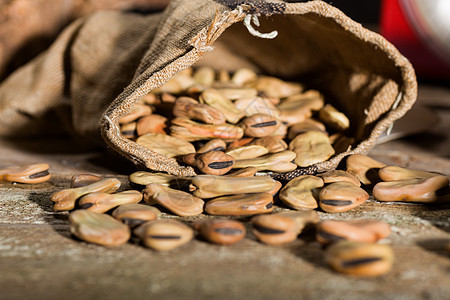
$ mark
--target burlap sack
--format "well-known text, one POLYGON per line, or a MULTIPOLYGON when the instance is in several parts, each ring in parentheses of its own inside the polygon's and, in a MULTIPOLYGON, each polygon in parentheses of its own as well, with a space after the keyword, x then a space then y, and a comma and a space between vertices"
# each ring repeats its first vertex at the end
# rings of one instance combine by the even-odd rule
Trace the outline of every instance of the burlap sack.
POLYGON ((76 18, 90 14, 96 11, 108 9, 121 10, 148 11, 160 11, 168 4, 169 0, 54 0, 0 0, 0 81, 17 68, 29 61, 39 53, 45 50, 57 36, 65 26, 76 18))
MULTIPOLYGON (((411 65, 394 47, 378 34, 365 29, 335 8, 321 1, 298 3, 270 2, 255 0, 242 1, 208 0, 174 0, 162 14, 147 16, 120 13, 106 12, 75 22, 61 36, 48 52, 12 76, 0 86, 0 134, 29 131, 27 122, 31 114, 37 121, 51 109, 65 116, 70 105, 72 118, 65 123, 72 131, 85 139, 96 140, 99 119, 103 137, 110 147, 135 162, 153 170, 186 176, 195 174, 193 168, 179 165, 176 160, 151 151, 121 136, 118 126, 118 119, 130 110, 132 105, 153 89, 159 87, 178 72, 194 64, 202 64, 233 70, 243 66, 250 67, 262 73, 300 82, 323 93, 327 101, 345 113, 351 121, 355 145, 325 162, 280 175, 285 179, 335 168, 343 157, 356 153, 367 153, 381 134, 396 120, 404 115, 416 100, 417 86, 414 71, 411 65), (6 121, 15 125, 14 130, 5 130, 5 108, 14 111, 14 118, 6 121), (267 39, 265 34, 276 30, 279 35, 274 39, 267 39), (260 28, 255 25, 256 17, 261 23, 260 28)), ((42 131, 37 126, 40 122, 35 122, 36 131, 42 131)))

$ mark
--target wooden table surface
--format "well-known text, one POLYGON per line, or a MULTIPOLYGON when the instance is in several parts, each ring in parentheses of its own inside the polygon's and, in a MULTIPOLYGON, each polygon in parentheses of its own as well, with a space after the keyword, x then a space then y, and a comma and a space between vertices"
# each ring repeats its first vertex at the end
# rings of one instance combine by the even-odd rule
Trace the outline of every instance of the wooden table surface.
MULTIPOLYGON (((244 240, 232 246, 216 246, 197 239, 182 247, 166 253, 157 253, 134 242, 115 248, 107 248, 79 241, 70 236, 66 212, 54 212, 49 198, 52 193, 66 187, 72 174, 83 171, 118 177, 123 183, 122 189, 129 189, 127 177, 133 170, 128 163, 100 152, 86 152, 80 149, 70 140, 11 141, 0 140, 0 167, 38 162, 49 162, 53 178, 48 182, 36 185, 0 183, 0 299, 253 299, 450 299, 450 253, 445 250, 445 244, 450 241, 450 205, 388 204, 371 200, 350 212, 337 214, 318 213, 322 219, 349 219, 372 218, 385 221, 392 226, 392 234, 382 242, 392 245, 395 255, 395 265, 389 274, 376 278, 355 278, 335 273, 324 264, 324 250, 314 239, 312 230, 302 234, 296 242, 282 246, 269 246, 258 243, 251 234, 244 240)), ((427 107, 442 120, 439 124, 415 135, 377 145, 369 155, 385 163, 439 172, 450 176, 450 90, 441 86, 420 85, 418 105, 427 107)))

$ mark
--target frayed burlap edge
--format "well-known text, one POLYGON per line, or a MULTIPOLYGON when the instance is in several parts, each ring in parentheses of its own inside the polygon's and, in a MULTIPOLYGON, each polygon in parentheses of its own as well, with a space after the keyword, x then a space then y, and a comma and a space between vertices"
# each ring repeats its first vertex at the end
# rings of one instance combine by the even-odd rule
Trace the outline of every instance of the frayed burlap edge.
MULTIPOLYGON (((118 126, 118 119, 129 111, 134 104, 152 90, 162 85, 178 72, 191 66, 201 58, 204 53, 213 50, 212 44, 229 26, 244 19, 250 8, 246 5, 241 5, 235 10, 217 13, 209 28, 203 28, 191 42, 193 48, 184 55, 154 74, 143 73, 136 81, 144 83, 137 87, 130 85, 113 103, 104 115, 100 123, 104 139, 111 147, 137 164, 143 165, 149 169, 156 171, 161 171, 180 176, 195 176, 196 174, 192 167, 179 165, 175 159, 166 157, 150 150, 122 136, 118 126)), ((400 70, 403 81, 398 100, 384 118, 377 122, 368 139, 361 142, 354 148, 341 153, 324 162, 316 164, 306 168, 299 168, 291 172, 271 175, 277 179, 288 180, 304 174, 312 174, 336 168, 344 157, 354 154, 366 154, 375 144, 380 135, 390 126, 407 112, 415 102, 417 95, 417 83, 414 69, 408 60, 400 54, 396 48, 381 36, 363 27, 349 18, 339 10, 321 1, 313 1, 311 2, 286 4, 285 14, 295 14, 316 13, 322 16, 332 18, 346 30, 352 33, 361 40, 372 44, 388 54, 400 70)))

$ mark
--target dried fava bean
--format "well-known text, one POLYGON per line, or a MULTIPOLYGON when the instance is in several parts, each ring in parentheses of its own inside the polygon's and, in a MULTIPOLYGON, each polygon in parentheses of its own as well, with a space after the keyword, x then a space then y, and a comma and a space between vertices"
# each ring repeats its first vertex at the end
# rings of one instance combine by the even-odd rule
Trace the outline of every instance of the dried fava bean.
POLYGON ((160 101, 156 94, 152 92, 150 92, 142 98, 141 99, 141 100, 143 104, 152 105, 156 104, 160 101))
POLYGON ((204 201, 188 193, 170 188, 159 184, 152 183, 147 185, 143 191, 144 199, 147 203, 152 204, 158 204, 164 207, 172 212, 177 215, 186 217, 187 216, 193 216, 201 214, 203 211, 204 201))
MULTIPOLYGON (((174 104, 177 98, 177 97, 169 93, 162 93, 160 97, 163 104, 168 104, 166 103, 174 104)), ((172 105, 168 106, 171 107, 172 107, 172 105)))
MULTIPOLYGON (((219 124, 215 125, 211 124, 204 124, 181 118, 176 118, 172 120, 172 125, 170 128, 172 136, 189 141, 205 140, 219 138, 226 140, 234 139, 238 139, 242 138, 243 134, 243 129, 237 126, 229 124, 219 124)), ((189 153, 195 152, 194 150, 189 153)))
POLYGON ((373 189, 373 196, 376 200, 383 201, 395 201, 418 202, 426 203, 433 202, 446 202, 450 201, 449 179, 443 175, 436 175, 436 176, 425 178, 417 178, 385 182, 380 182, 375 185, 373 189))
POLYGON ((284 151, 288 149, 287 143, 283 141, 282 138, 275 136, 269 136, 261 138, 255 139, 248 143, 248 145, 260 145, 268 149, 270 153, 275 153, 284 151))
POLYGON ((186 140, 163 134, 157 133, 150 133, 152 134, 147 134, 140 137, 136 140, 137 143, 145 147, 150 150, 162 155, 169 157, 174 157, 183 155, 195 152, 195 147, 190 143, 186 140))
POLYGON ((280 114, 279 110, 268 98, 258 97, 243 97, 237 101, 233 104, 248 117, 257 114, 264 114, 272 116, 278 118, 280 114))
POLYGON ((150 106, 136 103, 132 106, 130 111, 126 114, 119 118, 119 124, 126 124, 134 121, 141 117, 152 114, 152 110, 150 106))
POLYGON ((161 212, 155 207, 147 205, 130 203, 131 204, 124 204, 119 206, 112 212, 112 216, 132 228, 136 227, 146 222, 154 220, 161 216, 161 212))
POLYGON ((266 244, 277 245, 288 243, 294 241, 297 237, 301 230, 299 228, 298 224, 291 218, 284 216, 280 214, 271 214, 269 215, 261 215, 253 217, 251 221, 253 226, 253 230, 252 231, 258 240, 266 244))
POLYGON ((354 176, 347 172, 342 170, 331 170, 324 173, 318 174, 318 176, 322 178, 325 184, 336 182, 341 182, 343 181, 355 184, 356 186, 360 186, 361 184, 359 180, 354 176))
POLYGON ((289 217, 294 219, 299 225, 302 229, 308 225, 310 224, 314 224, 318 223, 320 219, 319 215, 316 211, 312 210, 309 210, 305 211, 293 211, 283 212, 282 214, 289 217))
POLYGON ((201 94, 199 98, 200 102, 209 104, 209 105, 218 109, 224 114, 227 121, 234 124, 238 122, 244 115, 239 109, 235 107, 233 103, 228 99, 222 96, 217 90, 213 89, 207 89, 201 94))
MULTIPOLYGON (((300 93, 293 94, 285 98, 282 102, 283 103, 296 102, 303 102, 301 101, 307 102, 311 100, 321 99, 323 103, 323 95, 317 90, 316 90, 311 89, 300 93)), ((317 109, 313 109, 318 111, 319 109, 323 107, 323 105, 322 105, 317 109)))
POLYGON ((202 173, 214 175, 222 175, 228 172, 232 167, 234 163, 234 158, 231 156, 221 151, 210 151, 205 153, 194 153, 188 155, 183 158, 184 162, 197 167, 202 173))
POLYGON ((310 90, 302 94, 293 95, 282 102, 277 106, 280 112, 280 116, 279 117, 282 122, 288 125, 292 125, 303 121, 312 116, 312 111, 318 111, 323 107, 324 103, 323 97, 318 91, 310 90))
POLYGON ((306 212, 295 212, 281 213, 266 215, 254 216, 251 221, 253 225, 253 232, 257 239, 265 244, 278 245, 288 243, 294 241, 307 224, 314 224, 318 222, 319 218, 318 214, 314 211, 310 211, 306 212))
MULTIPOLYGON (((187 95, 192 96, 196 96, 201 93, 209 87, 198 83, 196 83, 196 84, 188 88, 185 92, 187 95)), ((219 84, 214 82, 213 81, 213 85, 219 84)))
POLYGON ((156 172, 156 173, 144 171, 138 171, 129 175, 129 180, 133 183, 138 185, 142 185, 144 186, 151 183, 156 183, 161 184, 167 186, 172 186, 174 185, 179 187, 184 186, 186 181, 189 181, 189 178, 177 176, 169 174, 156 172))
POLYGON ((52 209, 59 211, 65 211, 73 209, 77 200, 83 196, 90 193, 98 192, 113 193, 120 187, 121 183, 118 179, 114 178, 107 178, 90 184, 82 187, 65 189, 61 190, 57 192, 53 193, 50 200, 55 203, 52 209))
POLYGON ((167 126, 166 124, 168 120, 166 117, 156 114, 153 114, 146 116, 139 119, 136 124, 136 132, 138 136, 140 136, 149 133, 158 133, 165 134, 165 130, 167 126))
POLYGON ((341 153, 347 151, 349 151, 354 143, 355 143, 355 138, 346 136, 345 135, 341 135, 335 140, 333 144, 333 148, 334 148, 336 153, 341 153))
POLYGON ((185 118, 194 120, 198 120, 208 124, 223 124, 226 122, 225 115, 218 109, 211 106, 207 104, 201 103, 192 98, 186 97, 179 97, 175 102, 173 110, 173 115, 177 117, 185 118))
POLYGON ((343 133, 339 132, 335 133, 329 136, 330 142, 333 144, 335 144, 337 140, 343 136, 343 133))
POLYGON ((49 165, 45 163, 38 163, 40 164, 35 164, 20 166, 11 166, 4 168, 0 169, 0 181, 16 182, 23 183, 29 183, 31 184, 44 182, 50 179, 51 175, 48 171, 49 165))
POLYGON ((196 164, 197 168, 204 173, 208 174, 217 175, 222 175, 230 171, 234 163, 234 158, 227 154, 221 151, 212 151, 202 154, 198 154, 196 157, 196 164))
POLYGON ((286 184, 280 192, 279 197, 281 201, 290 207, 299 210, 303 210, 314 209, 318 207, 318 198, 319 188, 323 187, 324 183, 322 179, 318 177, 310 175, 303 175, 293 179, 286 184))
POLYGON ((269 115, 263 114, 256 114, 245 118, 242 122, 242 126, 244 130, 244 134, 247 136, 256 137, 261 137, 268 136, 274 133, 280 126, 280 122, 274 117, 269 115))
POLYGON ((282 183, 278 181, 277 180, 273 189, 267 192, 274 196, 278 193, 282 186, 282 183))
POLYGON ((278 105, 281 101, 281 99, 277 97, 269 97, 263 93, 263 98, 268 100, 274 105, 278 105))
POLYGON ((226 142, 221 139, 213 139, 204 144, 204 145, 197 150, 197 153, 205 153, 209 151, 225 151, 226 147, 226 142))
POLYGON ((228 71, 224 69, 221 69, 219 72, 218 77, 218 81, 221 83, 229 83, 230 81, 230 75, 228 71))
POLYGON ((208 220, 201 220, 195 223, 194 222, 194 227, 201 235, 205 239, 210 242, 222 245, 228 245, 233 244, 243 239, 246 234, 246 230, 244 225, 240 222, 235 220, 215 219, 208 220))
POLYGON ((230 142, 228 144, 227 148, 230 149, 247 145, 255 139, 251 137, 244 137, 246 138, 237 139, 230 142))
POLYGON ((70 182, 70 188, 74 188, 81 187, 91 184, 98 181, 102 180, 102 177, 89 173, 77 173, 72 176, 70 182))
POLYGON ((134 234, 138 236, 142 241, 144 245, 158 251, 166 251, 174 249, 187 243, 192 240, 194 233, 191 228, 177 220, 164 219, 147 222, 141 225, 134 230, 134 234))
POLYGON ((442 174, 423 171, 404 168, 397 166, 386 166, 381 168, 378 172, 380 179, 384 181, 393 181, 409 179, 421 178, 425 178, 442 175, 442 174))
POLYGON ((371 158, 365 155, 358 154, 354 154, 349 156, 346 161, 346 171, 348 172, 357 178, 365 185, 369 185, 374 184, 380 181, 378 174, 379 169, 386 165, 371 158))
POLYGON ((288 131, 288 127, 284 124, 280 122, 280 126, 278 128, 275 132, 270 135, 273 136, 280 136, 278 137, 283 138, 287 135, 288 131))
POLYGON ((114 194, 110 194, 102 192, 98 192, 90 193, 80 198, 78 205, 79 205, 79 208, 99 213, 103 213, 107 211, 120 205, 131 203, 136 203, 140 202, 142 198, 142 194, 138 191, 133 190, 129 190, 123 192, 114 194))
POLYGON ((77 210, 69 214, 70 228, 70 232, 81 240, 91 243, 93 243, 105 246, 118 246, 127 242, 130 237, 130 229, 126 225, 110 216, 109 215, 97 213, 85 210, 77 210))
POLYGON ((335 153, 333 148, 331 145, 327 135, 325 133, 317 131, 310 131, 299 135, 291 141, 289 145, 289 149, 295 152, 296 156, 295 161, 298 166, 303 167, 307 167, 312 165, 318 163, 325 161, 331 157, 335 153))
POLYGON ((137 137, 137 132, 136 127, 137 129, 137 124, 136 122, 132 122, 130 123, 124 124, 120 126, 120 131, 122 136, 129 139, 133 139, 137 137))
POLYGON ((265 76, 260 76, 253 85, 250 85, 259 91, 263 91, 268 97, 283 98, 288 97, 295 94, 301 93, 303 89, 302 85, 296 83, 286 82, 280 79, 275 77, 265 76))
POLYGON ((215 79, 215 72, 213 68, 209 67, 199 67, 195 72, 193 76, 194 79, 196 83, 205 86, 211 86, 213 83, 215 79))
POLYGON ((248 159, 259 157, 268 153, 269 153, 268 149, 262 146, 258 145, 248 145, 243 146, 232 148, 226 151, 226 153, 235 159, 235 160, 248 159))
POLYGON ((341 112, 340 112, 330 104, 326 104, 319 112, 319 118, 328 126, 338 131, 343 131, 349 128, 350 126, 350 122, 348 118, 341 112))
POLYGON ((270 213, 273 209, 273 196, 269 193, 257 193, 253 194, 241 194, 229 196, 218 197, 208 201, 205 205, 205 212, 212 215, 231 216, 237 216, 261 214, 266 213, 270 213))
POLYGON ((293 139, 298 135, 309 131, 319 131, 326 132, 326 129, 324 124, 309 118, 308 118, 303 121, 296 123, 289 127, 288 138, 288 139, 292 140, 293 139))
POLYGON ((319 242, 323 244, 327 244, 342 240, 347 240, 361 242, 374 243, 381 239, 386 237, 390 234, 391 230, 389 225, 383 222, 375 220, 353 220, 347 221, 325 220, 316 225, 316 237, 319 242))
MULTIPOLYGON (((236 171, 227 173, 225 176, 232 177, 250 177, 254 176, 257 172, 257 169, 253 167, 245 167, 247 168, 243 168, 236 171)), ((275 186, 274 188, 276 188, 275 186)))
POLYGON ((193 73, 193 71, 194 71, 192 67, 189 67, 185 69, 180 71, 177 74, 176 73, 174 77, 179 78, 177 79, 187 77, 192 77, 193 73))
POLYGON ((286 150, 286 151, 274 153, 269 154, 255 158, 249 159, 236 160, 232 168, 236 168, 255 167, 259 171, 267 170, 268 171, 273 171, 282 173, 292 171, 296 169, 297 165, 291 162, 296 158, 296 154, 292 151, 286 150))
POLYGON ((196 84, 188 88, 185 92, 187 95, 192 96, 197 95, 207 89, 208 87, 204 85, 196 83, 196 84))
POLYGON ((231 79, 232 82, 237 85, 241 86, 255 82, 258 78, 258 75, 252 70, 248 68, 239 68, 233 75, 231 79))
POLYGON ((335 182, 326 186, 320 191, 319 196, 319 202, 320 208, 327 212, 334 213, 341 212, 345 212, 350 210, 362 204, 369 198, 369 194, 359 187, 351 183, 347 182, 335 182))
MULTIPOLYGON (((246 99, 250 98, 253 99, 253 98, 257 97, 257 90, 256 90, 252 88, 245 88, 239 87, 241 88, 225 87, 226 88, 221 87, 223 88, 218 88, 216 89, 221 95, 229 100, 235 100, 239 101, 241 99, 246 99)), ((238 108, 240 107, 235 106, 238 108)))
POLYGON ((191 154, 184 155, 182 158, 183 162, 189 165, 194 166, 196 163, 196 159, 197 153, 189 153, 191 154))
POLYGON ((388 273, 392 267, 394 255, 391 247, 387 245, 379 244, 344 241, 341 241, 331 246, 326 253, 326 261, 328 265, 336 271, 350 275, 371 277, 378 276, 388 273))

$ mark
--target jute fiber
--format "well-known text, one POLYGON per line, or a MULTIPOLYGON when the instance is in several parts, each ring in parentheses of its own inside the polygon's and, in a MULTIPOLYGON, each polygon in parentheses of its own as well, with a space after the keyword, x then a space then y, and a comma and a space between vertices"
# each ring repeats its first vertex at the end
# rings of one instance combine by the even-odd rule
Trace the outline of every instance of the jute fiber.
POLYGON ((100 132, 111 148, 138 164, 152 170, 187 176, 196 174, 193 168, 180 165, 176 161, 149 150, 122 136, 119 131, 118 119, 129 111, 135 102, 154 89, 165 83, 178 72, 193 65, 207 65, 232 71, 245 66, 260 73, 300 82, 323 93, 326 100, 349 117, 351 122, 351 135, 355 140, 353 146, 322 163, 283 174, 273 174, 278 178, 289 179, 302 174, 311 174, 335 168, 345 156, 357 153, 367 153, 380 135, 409 110, 416 100, 417 84, 413 68, 406 58, 399 53, 396 48, 379 35, 362 27, 335 8, 321 1, 312 1, 304 3, 291 3, 250 0, 245 1, 205 0, 173 0, 164 12, 147 16, 131 13, 103 12, 78 20, 67 28, 48 51, 9 77, 0 87, 0 135, 19 135, 52 131, 56 127, 48 125, 48 114, 56 114, 73 134, 85 141, 96 143, 100 132), (266 37, 275 31, 279 34, 273 40, 266 37))

